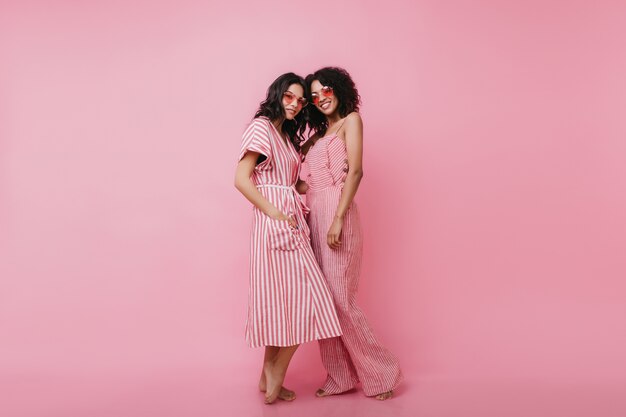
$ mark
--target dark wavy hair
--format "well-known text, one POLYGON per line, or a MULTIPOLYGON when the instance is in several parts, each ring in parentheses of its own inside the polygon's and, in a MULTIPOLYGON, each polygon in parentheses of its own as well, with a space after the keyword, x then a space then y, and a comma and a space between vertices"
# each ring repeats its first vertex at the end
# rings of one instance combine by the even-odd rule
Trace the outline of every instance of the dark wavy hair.
MULTIPOLYGON (((338 111, 341 118, 345 117, 352 112, 358 112, 361 101, 360 96, 353 80, 349 74, 345 69, 337 67, 324 67, 307 76, 305 80, 307 88, 305 89, 308 101, 312 103, 310 87, 314 80, 318 80, 322 85, 332 87, 335 95, 339 102, 338 111)), ((311 104, 305 108, 307 121, 311 130, 318 135, 324 135, 328 127, 328 122, 325 115, 318 110, 315 106, 311 104)))
POLYGON ((267 91, 266 99, 260 103, 259 107, 254 117, 264 116, 268 118, 273 122, 278 121, 283 121, 282 126, 282 131, 290 140, 298 151, 303 138, 303 134, 306 128, 306 117, 303 111, 300 111, 293 120, 286 120, 284 114, 284 108, 282 102, 283 93, 293 84, 301 85, 306 96, 307 89, 303 77, 291 72, 280 75, 277 79, 272 82, 267 91))

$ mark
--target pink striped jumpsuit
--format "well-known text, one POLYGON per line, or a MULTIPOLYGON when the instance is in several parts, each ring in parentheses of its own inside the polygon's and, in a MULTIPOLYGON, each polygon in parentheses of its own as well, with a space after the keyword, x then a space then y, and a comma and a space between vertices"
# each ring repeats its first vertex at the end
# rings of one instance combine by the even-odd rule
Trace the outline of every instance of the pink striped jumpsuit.
POLYGON ((246 339, 250 347, 269 346, 291 346, 313 340, 341 336, 341 330, 329 289, 313 254, 309 239, 310 233, 304 217, 304 210, 308 211, 295 187, 300 168, 300 156, 291 143, 285 142, 268 118, 260 117, 253 120, 244 133, 239 160, 249 151, 257 152, 267 157, 255 167, 251 179, 263 196, 284 213, 295 217, 299 227, 293 230, 287 222, 272 219, 253 206, 253 224, 251 237, 250 280, 246 329, 246 339))
POLYGON ((327 244, 327 233, 333 221, 340 199, 348 168, 347 152, 344 141, 334 133, 318 140, 307 152, 302 171, 302 177, 309 186, 306 197, 310 212, 308 219, 310 228, 313 251, 332 292, 343 334, 343 336, 319 341, 321 357, 328 374, 326 381, 322 388, 327 394, 335 394, 351 390, 360 380, 364 393, 369 397, 392 390, 400 383, 402 376, 397 359, 377 341, 362 311, 356 304, 356 297, 362 257, 362 235, 357 205, 353 201, 345 215, 341 237, 341 245, 339 249, 331 249, 327 244))

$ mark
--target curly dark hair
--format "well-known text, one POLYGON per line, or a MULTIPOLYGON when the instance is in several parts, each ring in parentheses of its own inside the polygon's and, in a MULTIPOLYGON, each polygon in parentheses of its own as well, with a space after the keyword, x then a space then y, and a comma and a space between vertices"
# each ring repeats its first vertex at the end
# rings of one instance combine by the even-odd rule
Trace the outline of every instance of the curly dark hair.
MULTIPOLYGON (((335 95, 339 102, 338 109, 340 117, 345 117, 352 112, 358 112, 361 101, 360 96, 353 80, 349 74, 345 69, 337 67, 324 67, 307 76, 305 80, 307 88, 305 89, 308 101, 312 102, 310 87, 314 80, 318 80, 322 85, 332 87, 335 95)), ((314 105, 310 105, 305 108, 307 121, 309 126, 313 132, 321 136, 325 134, 328 127, 328 121, 325 115, 318 110, 314 105)))
POLYGON ((280 75, 277 79, 272 82, 267 91, 266 99, 260 103, 259 107, 254 117, 256 118, 262 116, 269 118, 271 122, 280 121, 284 121, 282 124, 282 131, 290 140, 298 151, 303 138, 303 134, 306 128, 306 117, 303 111, 300 111, 293 120, 286 120, 284 114, 284 108, 282 102, 283 93, 293 84, 301 85, 306 94, 307 89, 303 77, 291 72, 280 75))

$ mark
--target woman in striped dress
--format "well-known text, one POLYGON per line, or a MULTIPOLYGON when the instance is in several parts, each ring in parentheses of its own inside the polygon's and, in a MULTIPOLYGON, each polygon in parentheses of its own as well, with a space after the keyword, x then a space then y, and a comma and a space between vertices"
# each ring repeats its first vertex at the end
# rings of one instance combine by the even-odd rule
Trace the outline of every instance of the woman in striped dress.
POLYGON ((251 239, 250 280, 246 338, 251 347, 265 346, 265 355, 259 386, 260 390, 265 392, 265 403, 273 403, 277 398, 295 400, 295 394, 282 386, 289 363, 299 344, 309 341, 339 336, 341 331, 330 292, 312 251, 309 238, 310 233, 303 214, 307 210, 295 188, 300 168, 299 143, 305 125, 301 111, 306 104, 304 79, 292 73, 287 73, 277 78, 268 89, 267 95, 244 134, 235 177, 235 186, 253 205, 253 223, 251 239))
POLYGON ((377 341, 356 301, 362 254, 362 239, 358 208, 353 200, 362 177, 362 121, 358 112, 360 99, 353 80, 345 70, 338 68, 323 68, 305 78, 310 90, 310 99, 314 105, 309 107, 309 124, 314 134, 302 147, 302 153, 306 154, 302 176, 306 183, 299 191, 305 191, 310 211, 308 221, 310 227, 313 251, 332 292, 343 333, 342 337, 319 340, 321 357, 328 374, 326 381, 316 394, 320 397, 346 392, 354 388, 359 381, 365 394, 383 400, 391 398, 402 377, 397 359, 377 341))

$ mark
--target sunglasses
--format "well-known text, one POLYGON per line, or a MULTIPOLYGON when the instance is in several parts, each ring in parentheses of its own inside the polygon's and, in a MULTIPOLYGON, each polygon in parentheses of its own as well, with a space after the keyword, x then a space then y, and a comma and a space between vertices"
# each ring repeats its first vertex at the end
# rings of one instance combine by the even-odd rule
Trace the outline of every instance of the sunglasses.
POLYGON ((285 104, 289 104, 293 103, 293 101, 297 99, 297 105, 301 107, 305 107, 308 103, 306 98, 302 97, 297 97, 296 95, 289 91, 285 91, 283 94, 283 100, 285 104))
MULTIPOLYGON (((321 89, 321 93, 323 96, 328 98, 333 96, 334 92, 332 87, 328 86, 323 86, 321 89)), ((320 99, 320 95, 317 93, 313 93, 311 94, 312 102, 315 106, 319 103, 320 99)))

